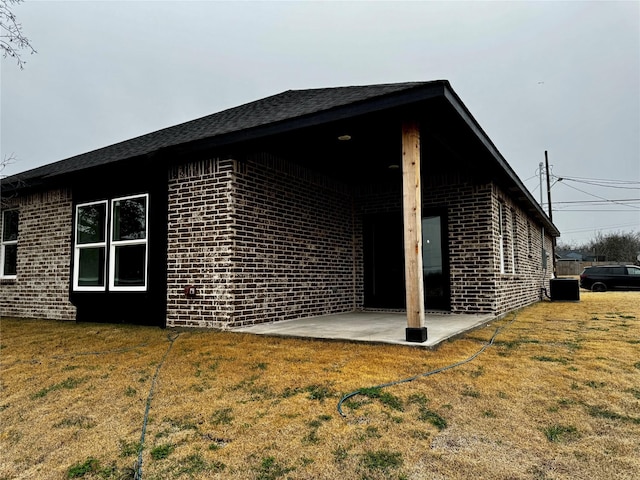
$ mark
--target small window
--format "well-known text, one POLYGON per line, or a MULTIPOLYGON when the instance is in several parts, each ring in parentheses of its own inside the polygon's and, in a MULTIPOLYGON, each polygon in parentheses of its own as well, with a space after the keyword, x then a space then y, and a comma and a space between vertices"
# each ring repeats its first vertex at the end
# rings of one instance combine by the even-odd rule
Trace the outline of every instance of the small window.
POLYGON ((110 257, 110 288, 125 290, 146 290, 147 263, 147 195, 116 199, 112 201, 112 211, 110 257))
POLYGON ((79 290, 105 290, 105 282, 106 240, 107 204, 106 200, 94 203, 78 205, 76 209, 76 229, 74 275, 74 289, 79 290))
POLYGON ((640 268, 636 267, 627 267, 628 273, 629 275, 640 276, 640 268))
POLYGON ((7 210, 2 213, 2 234, 0 238, 0 278, 5 278, 12 279, 17 277, 17 251, 18 229, 18 210, 7 210))

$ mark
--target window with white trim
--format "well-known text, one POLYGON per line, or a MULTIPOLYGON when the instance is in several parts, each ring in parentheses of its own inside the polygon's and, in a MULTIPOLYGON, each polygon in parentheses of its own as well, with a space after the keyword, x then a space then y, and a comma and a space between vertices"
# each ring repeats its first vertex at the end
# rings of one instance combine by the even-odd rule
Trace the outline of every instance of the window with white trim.
POLYGON ((505 218, 504 213, 504 204, 500 202, 499 207, 499 216, 498 220, 499 226, 499 232, 498 236, 499 244, 499 251, 500 271, 501 275, 505 273, 505 262, 504 239, 504 222, 505 218))
POLYGON ((148 195, 114 199, 111 204, 111 223, 109 273, 109 285, 111 290, 146 290, 147 276, 147 207, 148 195))
POLYGON ((516 256, 517 234, 517 217, 515 209, 511 209, 511 245, 510 243, 511 251, 511 273, 516 275, 516 256))
POLYGON ((144 291, 147 287, 148 195, 144 194, 76 205, 76 218, 74 276, 74 291, 104 291, 108 289, 115 291, 144 291))
POLYGON ((18 229, 18 210, 7 210, 2 212, 1 221, 2 229, 0 239, 0 278, 7 279, 15 279, 17 276, 17 251, 18 229))

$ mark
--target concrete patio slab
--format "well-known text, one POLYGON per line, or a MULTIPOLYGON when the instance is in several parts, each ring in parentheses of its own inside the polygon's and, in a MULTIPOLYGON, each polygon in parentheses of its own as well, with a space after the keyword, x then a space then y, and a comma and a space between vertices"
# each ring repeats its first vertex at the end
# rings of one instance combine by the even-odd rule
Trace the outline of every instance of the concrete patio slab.
POLYGON ((490 322, 494 317, 490 315, 453 314, 443 313, 430 313, 426 314, 427 341, 423 343, 406 342, 405 337, 405 330, 407 322, 405 313, 376 312, 356 312, 258 324, 250 326, 235 328, 231 331, 263 335, 339 340, 386 343, 417 347, 432 347, 450 338, 490 322))

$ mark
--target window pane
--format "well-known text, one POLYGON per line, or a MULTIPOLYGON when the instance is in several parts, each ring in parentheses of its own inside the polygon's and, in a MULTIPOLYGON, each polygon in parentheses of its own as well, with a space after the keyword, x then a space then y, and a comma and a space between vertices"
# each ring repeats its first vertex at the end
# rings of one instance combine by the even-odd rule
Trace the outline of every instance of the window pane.
POLYGON ((17 271, 17 244, 12 244, 10 245, 4 245, 4 256, 3 275, 7 276, 11 276, 16 275, 17 271))
POLYGON ((77 240, 78 244, 99 243, 105 241, 105 227, 106 203, 95 204, 78 207, 77 230, 77 240))
POLYGON ((4 211, 2 217, 3 221, 2 238, 3 241, 16 241, 18 236, 18 212, 19 211, 15 210, 4 211))
POLYGON ((101 247, 96 248, 83 248, 78 250, 79 254, 79 259, 76 260, 79 262, 78 277, 78 286, 104 286, 105 250, 105 248, 101 247))
POLYGON ((119 246, 115 248, 115 261, 114 286, 119 286, 123 287, 130 286, 145 286, 146 245, 131 245, 127 246, 119 246))
POLYGON ((146 238, 146 197, 139 197, 130 199, 114 201, 113 212, 114 217, 113 222, 113 240, 116 241, 142 239, 146 238))

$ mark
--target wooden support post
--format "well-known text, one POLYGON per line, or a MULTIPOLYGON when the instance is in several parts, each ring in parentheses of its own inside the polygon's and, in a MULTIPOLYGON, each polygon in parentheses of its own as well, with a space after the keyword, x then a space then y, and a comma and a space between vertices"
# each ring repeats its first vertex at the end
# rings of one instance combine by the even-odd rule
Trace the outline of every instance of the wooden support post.
POLYGON ((422 230, 420 164, 420 137, 419 124, 414 121, 405 121, 402 126, 402 143, 403 155, 402 162, 403 184, 403 218, 405 266, 406 302, 407 319, 406 340, 412 342, 424 342, 427 338, 427 330, 425 326, 424 295, 422 249, 422 230))

